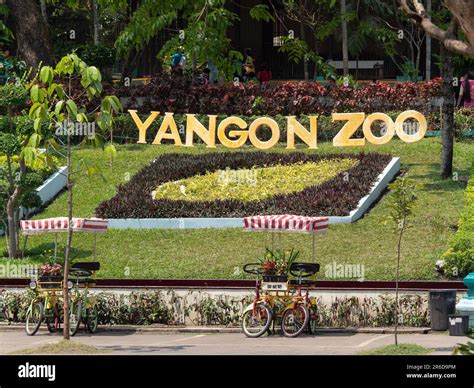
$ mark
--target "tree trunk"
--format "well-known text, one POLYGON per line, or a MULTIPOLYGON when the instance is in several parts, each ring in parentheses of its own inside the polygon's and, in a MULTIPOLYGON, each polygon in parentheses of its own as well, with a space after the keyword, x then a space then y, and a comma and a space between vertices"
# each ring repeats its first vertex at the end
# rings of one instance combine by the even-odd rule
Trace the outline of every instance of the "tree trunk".
MULTIPOLYGON (((349 64, 348 45, 348 41, 347 22, 343 20, 341 24, 342 38, 342 45, 343 67, 343 75, 348 77, 349 73, 349 64)), ((346 12, 346 0, 340 0, 340 6, 341 16, 344 16, 346 12)))
POLYGON ((441 45, 442 69, 442 77, 443 81, 442 90, 443 99, 442 112, 442 145, 441 168, 441 177, 444 179, 450 178, 452 175, 454 139, 454 114, 455 96, 452 84, 453 80, 453 61, 452 54, 441 45))
POLYGON ((48 23, 48 19, 46 5, 46 0, 40 0, 41 14, 46 24, 48 23))
MULTIPOLYGON (((431 66, 432 46, 432 42, 430 34, 426 34, 426 53, 425 74, 425 79, 430 81, 431 77, 431 66)), ((427 0, 427 12, 430 14, 432 10, 432 0, 427 0)))
POLYGON ((8 248, 9 258, 18 258, 18 233, 16 221, 16 211, 19 195, 19 189, 17 188, 9 198, 7 204, 8 239, 8 248))
MULTIPOLYGON (((8 250, 9 258, 18 258, 18 253, 19 242, 18 231, 19 222, 18 219, 18 203, 22 193, 21 189, 15 182, 14 172, 12 169, 11 158, 8 154, 6 157, 9 186, 9 196, 6 207, 8 227, 6 231, 8 235, 7 241, 8 243, 8 250)), ((24 162, 20 158, 20 178, 24 176, 26 169, 24 162)))
POLYGON ((398 307, 399 295, 399 276, 400 266, 401 248, 401 244, 404 228, 404 224, 401 229, 400 232, 397 247, 397 257, 396 280, 396 285, 395 308, 395 322, 394 333, 395 345, 398 345, 398 317, 399 311, 398 307))
POLYGON ((17 50, 16 54, 24 60, 27 64, 35 69, 41 61, 43 65, 52 63, 53 48, 48 29, 39 9, 37 2, 34 0, 6 0, 6 3, 9 8, 10 12, 9 16, 11 20, 12 27, 15 37, 17 50))
POLYGON ((93 39, 94 45, 99 45, 99 16, 97 0, 92 0, 92 4, 93 22, 93 39))
POLYGON ((73 203, 72 182, 72 174, 71 151, 71 140, 68 132, 67 139, 67 165, 68 169, 67 176, 68 204, 68 227, 67 240, 65 252, 65 257, 63 269, 64 270, 63 281, 64 318, 64 323, 63 338, 69 341, 70 337, 69 330, 70 325, 69 318, 69 294, 68 283, 69 267, 71 250, 73 233, 72 224, 73 203))
MULTIPOLYGON (((305 54, 303 58, 304 77, 305 81, 309 80, 309 76, 308 61, 306 54, 305 54)), ((300 21, 300 32, 301 38, 303 42, 306 42, 306 36, 305 27, 302 21, 300 21)), ((304 7, 306 5, 304 4, 300 5, 300 7, 304 7)))

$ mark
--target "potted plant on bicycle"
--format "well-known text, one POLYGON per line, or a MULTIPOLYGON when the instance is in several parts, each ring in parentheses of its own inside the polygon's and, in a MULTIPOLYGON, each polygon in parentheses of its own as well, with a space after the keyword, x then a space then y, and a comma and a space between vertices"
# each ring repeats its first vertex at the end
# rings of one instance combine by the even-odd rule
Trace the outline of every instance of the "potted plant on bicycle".
POLYGON ((56 263, 46 263, 39 268, 39 274, 41 283, 42 282, 59 282, 59 284, 62 280, 62 267, 60 264, 56 263))
POLYGON ((293 249, 284 251, 285 250, 277 249, 273 251, 266 247, 266 252, 264 258, 260 260, 263 268, 263 280, 267 282, 288 282, 288 277, 289 269, 292 263, 296 261, 300 253, 300 252, 293 249))

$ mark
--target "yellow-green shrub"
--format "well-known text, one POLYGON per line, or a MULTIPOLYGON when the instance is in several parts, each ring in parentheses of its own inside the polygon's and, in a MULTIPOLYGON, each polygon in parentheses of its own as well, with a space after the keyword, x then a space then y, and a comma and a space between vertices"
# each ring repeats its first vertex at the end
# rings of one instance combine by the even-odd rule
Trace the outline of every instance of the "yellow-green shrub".
POLYGON ((166 183, 158 187, 154 194, 154 199, 163 199, 197 201, 208 201, 222 199, 233 199, 246 202, 251 201, 258 201, 279 194, 286 194, 299 192, 310 186, 318 185, 334 177, 340 173, 359 164, 356 159, 334 159, 315 162, 297 163, 289 165, 278 165, 269 167, 233 170, 229 169, 212 172, 176 181, 166 183))

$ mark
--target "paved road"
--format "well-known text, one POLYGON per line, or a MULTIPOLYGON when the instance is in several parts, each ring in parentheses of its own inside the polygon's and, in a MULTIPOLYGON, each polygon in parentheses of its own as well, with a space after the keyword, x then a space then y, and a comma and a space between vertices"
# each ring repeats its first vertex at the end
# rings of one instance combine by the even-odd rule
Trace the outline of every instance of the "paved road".
MULTIPOLYGON (((282 337, 278 335, 253 339, 247 338, 241 333, 199 334, 177 333, 178 334, 115 332, 99 332, 93 335, 79 334, 72 339, 106 350, 112 354, 142 355, 146 354, 157 355, 259 355, 263 354, 282 355, 346 355, 355 354, 377 347, 393 343, 393 334, 369 334, 359 333, 355 334, 335 333, 312 336, 303 335, 293 339, 282 337)), ((28 337, 23 331, 0 331, 0 354, 7 354, 18 350, 25 349, 61 340, 61 335, 52 335, 42 330, 33 337, 28 337)), ((451 354, 453 346, 457 343, 470 341, 468 337, 451 337, 444 333, 436 334, 405 334, 399 335, 399 343, 415 343, 436 350, 431 354, 451 354)))

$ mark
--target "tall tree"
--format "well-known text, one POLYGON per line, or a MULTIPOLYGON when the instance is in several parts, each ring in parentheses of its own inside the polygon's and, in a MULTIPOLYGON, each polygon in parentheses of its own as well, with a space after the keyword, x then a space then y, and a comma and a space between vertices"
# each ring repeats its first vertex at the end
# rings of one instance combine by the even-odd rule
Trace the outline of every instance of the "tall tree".
MULTIPOLYGON (((118 55, 127 58, 140 50, 149 43, 151 39, 166 29, 168 32, 172 32, 171 37, 163 46, 158 56, 165 64, 169 64, 169 57, 181 47, 187 56, 187 63, 199 64, 211 60, 216 64, 220 73, 231 78, 235 70, 234 62, 236 58, 242 59, 242 55, 230 49, 230 41, 227 35, 227 31, 238 19, 238 15, 229 10, 225 0, 216 0, 212 1, 202 0, 191 1, 181 0, 163 0, 159 2, 155 0, 142 0, 134 11, 127 26, 121 33, 117 39, 116 44, 118 55), (183 26, 180 30, 174 28, 178 19, 183 26)), ((119 0, 109 0, 118 7, 123 6, 119 0)), ((99 4, 105 1, 101 0, 99 4)))
MULTIPOLYGON (((426 45, 426 50, 425 57, 426 55, 425 64, 425 79, 430 81, 431 77, 431 68, 432 46, 432 42, 431 37, 428 33, 426 36, 426 40, 425 47, 426 45)), ((427 6, 426 4, 428 14, 430 14, 432 10, 432 0, 427 0, 427 6)))
POLYGON ((461 54, 474 58, 474 0, 455 1, 443 0, 444 11, 448 10, 448 16, 443 12, 429 16, 422 2, 416 0, 399 0, 405 14, 421 29, 442 43, 441 48, 442 74, 443 84, 442 89, 443 103, 442 110, 443 114, 442 123, 442 149, 440 174, 443 179, 450 178, 452 174, 454 147, 454 110, 455 106, 453 84, 453 75, 454 71, 453 58, 453 53, 461 54), (464 36, 458 32, 460 26, 464 36), (448 17, 449 24, 445 18, 448 17))
POLYGON ((439 26, 432 20, 423 3, 421 0, 399 0, 402 8, 407 16, 411 18, 414 23, 421 28, 428 34, 434 38, 440 41, 447 50, 457 54, 461 54, 474 58, 474 0, 442 0, 442 4, 450 11, 456 23, 460 26, 464 36, 453 35, 450 31, 439 26))
POLYGON ((97 0, 92 0, 91 2, 93 25, 93 39, 94 45, 99 45, 99 13, 97 0))
MULTIPOLYGON (((453 63, 453 53, 449 51, 443 46, 441 46, 441 63, 442 61, 441 75, 443 80, 442 89, 443 102, 442 107, 442 121, 442 149, 440 175, 444 179, 452 177, 454 145, 454 123, 455 95, 453 85, 454 68, 453 63)), ((456 22, 453 21, 447 31, 451 36, 455 36, 456 22)))
POLYGON ((41 61, 44 65, 52 62, 53 48, 48 28, 39 8, 37 1, 33 0, 6 0, 6 3, 10 10, 10 14, 11 28, 15 36, 17 51, 17 55, 23 59, 29 66, 36 68, 41 61))
MULTIPOLYGON (((276 15, 287 31, 289 31, 288 27, 284 25, 285 19, 298 23, 300 32, 293 37, 288 36, 284 41, 279 51, 287 53, 290 59, 298 64, 302 59, 304 66, 304 74, 306 81, 309 77, 308 63, 311 59, 315 64, 315 75, 319 69, 323 73, 332 73, 333 71, 318 54, 317 48, 308 43, 309 38, 305 31, 311 32, 316 42, 323 41, 333 34, 336 29, 340 26, 343 18, 347 18, 347 14, 341 15, 336 8, 337 0, 284 0, 281 2, 282 8, 282 18, 276 15)), ((271 0, 270 3, 275 13, 276 6, 271 0)))
MULTIPOLYGON (((116 96, 102 96, 102 78, 99 70, 93 66, 88 66, 75 54, 69 54, 61 59, 54 69, 49 66, 40 67, 40 82, 30 88, 30 96, 33 104, 29 112, 29 117, 35 122, 35 126, 45 123, 50 127, 61 125, 66 137, 67 183, 68 203, 68 229, 63 270, 64 271, 63 284, 64 338, 69 340, 70 332, 70 316, 75 317, 80 316, 81 305, 69 300, 68 280, 71 256, 73 232, 72 222, 73 216, 73 194, 74 176, 83 169, 85 165, 89 174, 98 170, 97 166, 87 166, 82 159, 77 167, 73 167, 71 137, 76 135, 74 129, 77 124, 83 124, 93 120, 107 137, 113 125, 113 114, 122 110, 120 102, 116 96), (93 111, 87 112, 85 106, 80 104, 80 99, 83 95, 87 95, 89 102, 94 100, 100 103, 93 111), (81 94, 72 94, 72 82, 78 78, 83 89, 81 94), (58 82, 62 79, 66 79, 66 88, 58 82)), ((114 145, 110 143, 103 150, 112 157, 116 152, 114 145)), ((93 144, 99 141, 95 132, 93 144)))
POLYGON ((343 16, 345 15, 347 10, 346 7, 346 0, 340 0, 341 23, 341 32, 342 46, 343 68, 343 75, 346 76, 349 74, 349 60, 348 43, 348 39, 347 22, 343 16))

